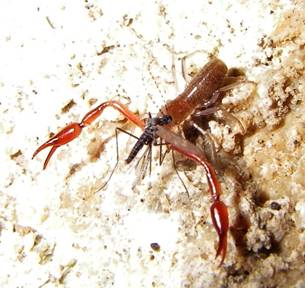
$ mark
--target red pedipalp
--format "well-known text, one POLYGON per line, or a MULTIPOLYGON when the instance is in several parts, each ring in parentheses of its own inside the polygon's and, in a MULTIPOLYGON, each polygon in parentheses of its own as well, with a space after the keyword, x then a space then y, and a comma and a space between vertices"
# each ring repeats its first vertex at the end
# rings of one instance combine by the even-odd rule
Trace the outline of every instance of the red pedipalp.
POLYGON ((37 148, 37 149, 33 154, 32 159, 40 152, 46 148, 52 146, 52 148, 47 157, 44 163, 43 169, 45 169, 50 159, 57 148, 70 142, 79 136, 83 128, 89 125, 97 118, 98 118, 106 107, 112 107, 120 112, 127 118, 138 126, 144 129, 144 121, 142 120, 128 109, 126 106, 117 101, 112 100, 103 103, 98 106, 90 111, 85 115, 80 123, 74 122, 69 124, 59 132, 46 142, 37 148))

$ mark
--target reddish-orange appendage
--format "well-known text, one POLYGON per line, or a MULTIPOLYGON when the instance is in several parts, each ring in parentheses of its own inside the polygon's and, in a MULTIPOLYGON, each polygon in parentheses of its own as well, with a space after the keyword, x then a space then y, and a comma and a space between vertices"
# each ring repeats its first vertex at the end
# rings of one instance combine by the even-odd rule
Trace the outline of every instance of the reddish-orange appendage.
POLYGON ((226 206, 220 199, 219 201, 221 190, 220 184, 216 177, 216 173, 209 162, 201 160, 201 163, 205 168, 209 186, 212 195, 213 203, 211 207, 210 207, 212 222, 214 226, 219 238, 218 247, 216 255, 216 259, 221 254, 221 260, 219 266, 222 265, 226 256, 227 246, 227 237, 229 226, 229 222, 228 211, 226 206))
POLYGON ((216 258, 221 254, 221 260, 219 266, 222 265, 226 256, 227 246, 227 237, 229 226, 229 222, 228 211, 226 205, 220 200, 219 200, 221 192, 221 187, 216 177, 216 173, 209 162, 201 158, 200 159, 200 163, 204 166, 206 173, 208 181, 210 191, 211 191, 213 203, 210 208, 212 222, 215 229, 217 233, 219 238, 218 247, 216 254, 216 258))
POLYGON ((44 163, 43 169, 45 169, 51 157, 59 146, 66 144, 71 141, 77 137, 78 137, 81 132, 82 128, 79 123, 72 123, 68 125, 58 133, 43 144, 35 151, 32 157, 32 159, 41 151, 48 147, 53 146, 48 155, 44 163))
POLYGON ((222 264, 225 258, 227 249, 227 235, 229 227, 228 212, 226 205, 221 201, 219 200, 213 203, 210 209, 212 221, 216 231, 219 237, 219 242, 217 251, 216 256, 217 258, 220 254, 221 256, 221 260, 220 265, 222 264))
POLYGON ((221 260, 220 265, 223 263, 226 255, 227 247, 227 237, 229 226, 229 221, 227 208, 225 204, 220 200, 221 190, 221 186, 217 179, 216 173, 213 167, 207 160, 204 156, 203 151, 188 141, 180 137, 171 131, 165 128, 160 126, 157 133, 166 142, 170 148, 176 151, 197 162, 202 165, 205 171, 207 177, 209 188, 212 198, 212 204, 210 209, 211 213, 212 222, 219 237, 219 242, 216 257, 221 256, 221 260))
POLYGON ((221 192, 221 188, 220 184, 217 179, 215 170, 214 170, 209 162, 195 154, 185 154, 190 158, 197 161, 204 167, 208 181, 209 189, 211 193, 213 203, 210 208, 212 221, 214 227, 218 235, 219 239, 218 246, 216 254, 216 258, 221 254, 221 260, 219 266, 222 265, 226 256, 227 246, 227 237, 229 226, 229 222, 228 211, 226 205, 220 200, 219 200, 221 192))
POLYGON ((222 265, 226 256, 227 246, 227 237, 229 226, 229 222, 228 211, 226 205, 220 200, 219 200, 221 192, 221 187, 216 177, 216 173, 209 162, 201 158, 199 162, 204 166, 204 167, 208 181, 210 191, 211 191, 213 203, 210 208, 212 221, 214 227, 217 233, 219 238, 218 247, 216 254, 216 258, 221 254, 221 260, 219 266, 222 265))
POLYGON ((106 107, 110 106, 117 110, 121 113, 129 120, 135 124, 139 127, 143 129, 146 123, 142 120, 132 112, 124 105, 119 102, 114 100, 110 100, 101 104, 92 110, 87 113, 83 118, 81 122, 84 126, 86 126, 92 123, 96 118, 100 116, 100 115, 106 107))
POLYGON ((97 107, 90 111, 85 115, 80 123, 75 122, 68 125, 58 133, 43 144, 35 151, 32 157, 33 158, 40 152, 46 148, 52 146, 52 147, 44 163, 43 169, 45 169, 50 159, 56 150, 57 148, 70 142, 79 136, 81 132, 84 127, 89 125, 97 118, 98 118, 106 107, 110 106, 122 113, 128 119, 143 129, 145 125, 144 121, 142 120, 128 109, 127 107, 117 101, 111 100, 101 104, 97 107))

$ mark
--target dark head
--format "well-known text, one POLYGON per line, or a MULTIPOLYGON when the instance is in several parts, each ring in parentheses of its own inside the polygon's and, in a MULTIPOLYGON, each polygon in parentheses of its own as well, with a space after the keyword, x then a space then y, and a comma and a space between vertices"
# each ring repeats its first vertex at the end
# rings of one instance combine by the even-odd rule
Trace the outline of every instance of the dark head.
POLYGON ((169 124, 172 122, 172 117, 169 115, 164 115, 159 118, 159 121, 158 125, 162 125, 161 126, 169 124))

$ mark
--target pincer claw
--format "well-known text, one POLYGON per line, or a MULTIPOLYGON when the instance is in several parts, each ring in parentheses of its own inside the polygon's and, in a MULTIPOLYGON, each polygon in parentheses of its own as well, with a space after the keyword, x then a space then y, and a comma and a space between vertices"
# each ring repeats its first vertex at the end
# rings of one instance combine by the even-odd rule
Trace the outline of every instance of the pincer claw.
POLYGON ((217 247, 216 259, 220 254, 221 256, 221 261, 219 265, 220 267, 224 261, 226 255, 227 247, 227 235, 229 227, 228 211, 226 206, 223 202, 219 200, 215 200, 210 209, 212 221, 219 238, 218 249, 217 247))
POLYGON ((43 169, 45 169, 51 157, 58 147, 59 147, 75 139, 80 134, 83 127, 78 123, 71 123, 59 132, 46 142, 36 149, 36 150, 33 154, 32 159, 40 152, 46 148, 52 146, 52 147, 44 163, 43 169))

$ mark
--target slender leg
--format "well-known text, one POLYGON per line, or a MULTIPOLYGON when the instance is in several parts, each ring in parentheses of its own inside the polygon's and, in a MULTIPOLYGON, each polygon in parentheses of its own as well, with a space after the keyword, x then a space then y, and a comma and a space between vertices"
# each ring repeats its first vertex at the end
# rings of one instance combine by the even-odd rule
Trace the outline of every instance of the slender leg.
POLYGON ((209 54, 209 52, 205 50, 201 49, 200 50, 196 50, 191 53, 188 53, 190 54, 184 56, 181 60, 181 67, 182 75, 186 83, 190 82, 190 79, 186 79, 188 78, 186 72, 186 64, 187 58, 191 57, 197 54, 198 53, 203 53, 207 55, 209 54))
POLYGON ((139 139, 136 136, 120 128, 116 127, 115 131, 116 143, 116 163, 106 182, 95 192, 97 192, 105 188, 111 179, 116 169, 119 162, 119 150, 118 133, 121 132, 122 132, 136 139, 139 139))
POLYGON ((178 171, 176 166, 176 162, 174 154, 174 152, 172 149, 172 158, 174 169, 176 173, 184 188, 189 199, 190 195, 189 192, 185 184, 178 171))
POLYGON ((160 138, 160 143, 159 158, 159 165, 160 167, 162 163, 161 159, 162 161, 162 148, 163 144, 162 146, 163 142, 162 144, 163 140, 161 139, 160 138))
POLYGON ((170 149, 167 147, 167 148, 163 155, 162 154, 162 149, 163 145, 166 145, 167 146, 167 143, 163 143, 162 139, 161 138, 160 143, 155 142, 154 145, 155 146, 160 146, 159 160, 159 164, 160 166, 162 165, 166 155, 169 153, 170 149))
POLYGON ((122 132, 128 135, 129 136, 134 138, 135 139, 139 140, 139 137, 138 137, 131 133, 121 128, 117 127, 116 126, 116 130, 119 130, 117 131, 122 132))
POLYGON ((211 134, 200 127, 195 123, 193 123, 193 127, 197 130, 203 142, 203 148, 209 161, 212 163, 214 167, 219 168, 220 166, 219 160, 217 155, 216 150, 213 139, 212 140, 211 134))
POLYGON ((149 158, 149 174, 151 178, 152 166, 152 143, 150 143, 149 146, 149 156, 148 154, 149 158))
POLYGON ((154 146, 160 146, 159 161, 159 165, 161 166, 164 160, 166 155, 171 151, 172 153, 172 159, 174 168, 177 175, 182 184, 185 189, 186 192, 189 198, 189 193, 187 188, 179 173, 177 169, 176 162, 174 154, 174 151, 170 149, 167 146, 167 148, 163 155, 162 154, 162 146, 164 145, 168 145, 165 143, 163 143, 163 139, 161 137, 160 142, 161 143, 154 143, 154 146))
POLYGON ((244 126, 240 120, 231 113, 226 111, 226 110, 221 107, 219 109, 222 113, 224 121, 229 122, 229 125, 235 123, 239 128, 241 134, 244 135, 246 134, 246 130, 244 126))

